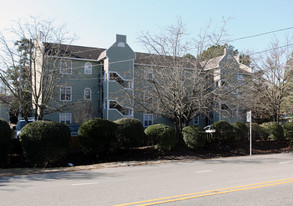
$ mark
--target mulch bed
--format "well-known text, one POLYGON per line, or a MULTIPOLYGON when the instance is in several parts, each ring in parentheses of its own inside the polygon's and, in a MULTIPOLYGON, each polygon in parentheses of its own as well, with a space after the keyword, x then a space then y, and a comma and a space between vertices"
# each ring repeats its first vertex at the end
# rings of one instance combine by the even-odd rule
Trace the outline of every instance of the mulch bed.
MULTIPOLYGON (((68 158, 68 162, 61 166, 67 166, 67 163, 71 163, 76 166, 79 165, 87 165, 103 163, 116 162, 143 161, 171 160, 187 160, 206 159, 222 157, 237 156, 242 156, 249 155, 249 142, 244 145, 238 145, 222 147, 218 145, 210 145, 207 147, 201 148, 196 151, 192 151, 185 146, 178 147, 168 153, 164 154, 159 153, 155 148, 151 146, 135 148, 120 151, 113 154, 91 159, 85 158, 82 152, 78 150, 70 152, 68 158)), ((281 142, 267 141, 265 142, 253 142, 253 154, 266 154, 286 152, 292 152, 293 150, 292 146, 288 146, 288 142, 281 142)), ((7 166, 10 168, 24 168, 28 167, 25 162, 23 156, 19 154, 13 154, 11 157, 10 165, 7 166)))
MULTIPOLYGON (((210 145, 206 148, 202 148, 196 151, 192 151, 185 146, 179 147, 166 154, 161 154, 153 147, 140 147, 121 151, 114 154, 105 156, 98 159, 91 159, 85 158, 82 152, 77 150, 70 153, 68 157, 68 161, 63 165, 59 165, 59 167, 37 168, 29 168, 26 164, 22 155, 14 154, 11 157, 10 165, 5 169, 0 169, 0 178, 13 176, 34 174, 47 173, 66 171, 76 171, 93 169, 114 167, 129 166, 152 164, 158 164, 166 162, 182 160, 196 160, 216 158, 221 157, 242 156, 249 155, 249 142, 244 145, 236 145, 228 147, 221 147, 217 145, 210 145), (70 162, 74 167, 68 165, 70 162)), ((277 142, 270 141, 266 142, 253 142, 253 154, 269 154, 276 153, 293 152, 293 147, 288 146, 288 142, 277 142)))
MULTIPOLYGON (((153 146, 134 148, 126 150, 121 151, 111 155, 100 157, 100 160, 84 160, 84 158, 78 159, 79 158, 74 158, 74 154, 68 159, 76 165, 91 164, 111 162, 136 161, 145 161, 168 160, 187 160, 206 159, 222 157, 238 156, 242 156, 249 155, 249 142, 244 145, 238 145, 222 147, 217 145, 210 145, 207 147, 201 148, 196 151, 192 151, 185 146, 178 147, 168 153, 164 154, 159 153, 153 146)), ((290 146, 288 146, 288 142, 280 142, 268 141, 266 142, 253 142, 253 154, 267 154, 288 152, 292 152, 293 148, 290 146)), ((76 157, 80 158, 77 152, 76 157)))

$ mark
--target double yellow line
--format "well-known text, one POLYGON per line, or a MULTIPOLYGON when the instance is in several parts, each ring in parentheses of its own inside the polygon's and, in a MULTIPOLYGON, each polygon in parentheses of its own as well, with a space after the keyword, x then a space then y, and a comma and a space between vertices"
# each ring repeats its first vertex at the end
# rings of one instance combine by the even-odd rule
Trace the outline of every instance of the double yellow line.
POLYGON ((145 206, 156 205, 160 204, 173 202, 191 199, 221 194, 229 193, 233 192, 242 191, 260 188, 267 187, 284 184, 291 183, 293 182, 293 178, 286 178, 288 179, 284 179, 271 181, 259 183, 246 185, 227 188, 213 190, 194 193, 179 195, 160 198, 148 200, 129 203, 116 205, 114 206, 130 206, 128 205, 145 206))

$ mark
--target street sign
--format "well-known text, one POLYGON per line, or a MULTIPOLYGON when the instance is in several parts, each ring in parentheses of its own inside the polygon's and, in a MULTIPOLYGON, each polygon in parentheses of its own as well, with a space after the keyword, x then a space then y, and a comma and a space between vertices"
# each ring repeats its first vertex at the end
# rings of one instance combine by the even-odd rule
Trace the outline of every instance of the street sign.
POLYGON ((250 141, 250 157, 252 154, 252 111, 251 110, 246 113, 247 118, 247 122, 251 123, 250 124, 250 139, 249 137, 250 141))
POLYGON ((247 120, 245 121, 250 122, 251 122, 251 111, 248 111, 246 114, 246 116, 247 120))

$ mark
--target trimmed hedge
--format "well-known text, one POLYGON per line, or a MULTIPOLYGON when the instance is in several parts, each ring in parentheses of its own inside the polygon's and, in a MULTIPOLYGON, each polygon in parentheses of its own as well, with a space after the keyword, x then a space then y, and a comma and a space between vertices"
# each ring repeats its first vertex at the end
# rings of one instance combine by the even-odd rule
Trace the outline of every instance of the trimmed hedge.
POLYGON ((0 167, 5 167, 8 162, 8 158, 10 150, 11 142, 11 138, 12 132, 9 125, 5 120, 1 119, 0 120, 0 167))
MULTIPOLYGON (((269 135, 267 131, 264 127, 262 127, 256 123, 252 123, 252 139, 255 140, 260 140, 265 141, 267 140, 269 135)), ((246 125, 248 129, 249 131, 250 129, 250 123, 246 123, 246 125)))
POLYGON ((175 145, 175 133, 174 129, 167 125, 163 124, 153 124, 155 125, 151 125, 145 129, 145 134, 152 139, 156 139, 157 143, 155 146, 155 148, 161 152, 167 152, 173 149, 175 145))
POLYGON ((293 122, 288 122, 283 125, 284 137, 288 140, 293 140, 293 122))
POLYGON ((106 153, 115 151, 118 147, 116 137, 117 130, 117 126, 114 122, 104 119, 98 118, 94 118, 83 123, 80 127, 78 131, 78 139, 81 147, 85 154, 89 156, 94 156, 98 158, 98 156, 106 153))
POLYGON ((234 128, 234 133, 236 137, 239 140, 237 141, 243 142, 248 140, 248 131, 249 131, 247 127, 244 122, 236 121, 238 122, 234 122, 232 125, 234 128))
POLYGON ((69 148, 70 133, 70 129, 65 124, 48 121, 36 121, 26 125, 22 130, 20 137, 23 149, 23 151, 26 161, 30 166, 39 167, 62 165, 66 159, 69 148))
POLYGON ((268 138, 270 139, 279 141, 284 140, 284 132, 282 126, 280 125, 276 122, 269 122, 261 124, 261 128, 262 126, 269 135, 268 138))
POLYGON ((204 146, 206 142, 206 138, 205 131, 203 128, 196 126, 186 126, 188 127, 184 127, 182 131, 183 137, 183 139, 185 143, 190 149, 195 150, 199 148, 204 146))
POLYGON ((145 136, 144 129, 142 124, 138 119, 130 118, 124 118, 114 121, 117 125, 118 123, 118 130, 117 134, 118 140, 122 145, 122 147, 127 148, 133 147, 137 147, 142 146, 145 136))
POLYGON ((219 121, 213 124, 212 123, 212 128, 216 130, 213 136, 214 136, 215 140, 218 141, 219 144, 223 144, 232 143, 235 138, 233 134, 233 126, 229 123, 225 121, 219 121))

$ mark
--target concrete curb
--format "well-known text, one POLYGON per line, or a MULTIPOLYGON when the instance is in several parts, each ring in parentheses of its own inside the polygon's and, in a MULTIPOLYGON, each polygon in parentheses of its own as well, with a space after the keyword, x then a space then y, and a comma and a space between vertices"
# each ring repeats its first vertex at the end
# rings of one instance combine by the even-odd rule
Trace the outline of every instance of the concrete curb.
POLYGON ((187 161, 185 160, 159 160, 157 161, 137 161, 121 162, 117 162, 105 163, 89 165, 79 166, 66 167, 54 168, 20 168, 0 169, 0 178, 3 177, 17 176, 26 175, 41 174, 46 173, 67 172, 86 170, 100 169, 107 168, 124 167, 137 166, 148 165, 159 164, 168 163, 176 161, 187 161))

